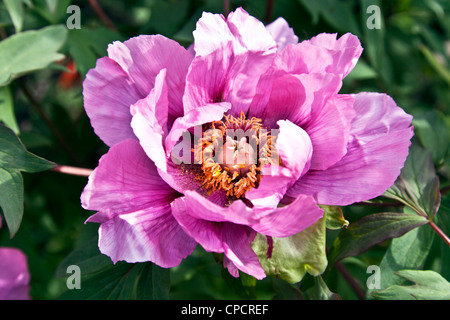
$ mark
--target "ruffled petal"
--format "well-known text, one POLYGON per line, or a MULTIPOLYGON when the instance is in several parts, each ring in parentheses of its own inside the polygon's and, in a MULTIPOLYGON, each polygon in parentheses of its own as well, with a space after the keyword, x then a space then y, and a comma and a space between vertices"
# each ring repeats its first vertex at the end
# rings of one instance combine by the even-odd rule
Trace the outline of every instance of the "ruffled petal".
POLYGON ((115 217, 101 224, 99 231, 99 247, 101 252, 109 256, 115 264, 119 259, 130 263, 151 261, 164 268, 170 268, 179 265, 182 260, 192 253, 195 248, 197 243, 183 231, 178 223, 173 217, 171 206, 167 204, 115 216, 115 217))
POLYGON ((372 93, 361 93, 354 96, 354 104, 355 116, 351 124, 350 138, 347 148, 347 153, 341 160, 326 170, 311 170, 299 180, 295 184, 286 194, 290 197, 295 197, 301 194, 306 194, 314 196, 318 203, 328 205, 348 205, 356 202, 368 200, 379 196, 393 184, 400 173, 406 159, 413 134, 413 129, 410 125, 413 118, 396 105, 392 98, 384 94, 372 93))
MULTIPOLYGON (((220 207, 194 191, 187 191, 183 200, 184 205, 189 208, 188 215, 193 219, 219 223, 230 223, 247 226, 258 232, 268 236, 281 237, 285 237, 290 236, 299 232, 310 226, 323 216, 323 210, 318 207, 315 201, 312 197, 304 195, 300 196, 290 205, 278 208, 260 208, 256 207, 252 208, 246 206, 244 202, 240 200, 234 201, 229 207, 220 207)), ((178 221, 180 216, 174 213, 178 221)))
POLYGON ((108 57, 105 57, 98 60, 95 68, 90 70, 87 74, 83 86, 84 106, 95 132, 106 145, 111 146, 123 140, 135 137, 130 125, 131 119, 130 106, 143 97, 138 91, 134 83, 130 80, 128 76, 117 63, 108 57))
POLYGON ((0 250, 0 300, 29 300, 30 298, 29 292, 30 288, 29 284, 30 280, 30 275, 28 267, 27 258, 21 250, 15 248, 3 247, 0 250))
POLYGON ((194 250, 196 242, 187 236, 172 216, 170 203, 180 195, 162 180, 154 163, 150 160, 142 149, 137 140, 126 140, 110 148, 108 153, 101 158, 98 166, 91 175, 81 197, 83 207, 88 210, 99 211, 86 221, 101 223, 99 245, 101 252, 110 256, 113 261, 124 260, 128 262, 136 262, 151 261, 163 267, 173 267, 194 250))
POLYGON ((277 44, 278 51, 280 51, 290 44, 294 44, 298 43, 298 38, 295 34, 293 30, 289 25, 286 20, 280 17, 274 21, 266 26, 266 28, 269 32, 277 44))
MULTIPOLYGON (((180 155, 176 154, 171 154, 173 148, 179 141, 182 136, 191 128, 222 119, 225 112, 229 110, 231 106, 229 102, 223 102, 219 103, 212 103, 190 110, 183 117, 177 118, 165 140, 165 146, 167 157, 171 156, 173 158, 173 162, 178 163, 180 155)), ((188 148, 185 150, 191 153, 191 144, 193 136, 189 135, 184 142, 188 148)))
MULTIPOLYGON (((265 278, 265 274, 254 251, 251 248, 251 243, 257 233, 244 225, 239 225, 228 222, 219 223, 198 218, 195 215, 195 211, 199 209, 186 203, 184 198, 179 198, 172 203, 172 211, 175 217, 187 234, 193 238, 207 251, 219 253, 224 253, 227 259, 223 263, 229 269, 232 275, 237 276, 236 268, 259 279, 265 278)), ((208 201, 200 195, 198 201, 208 201)))
POLYGON ((337 75, 343 78, 354 68, 363 50, 359 40, 356 36, 348 33, 336 39, 337 34, 330 34, 322 33, 310 39, 294 45, 288 45, 285 49, 281 51, 276 60, 277 68, 284 70, 289 73, 297 74, 306 73, 318 73, 325 72, 337 75))
POLYGON ((138 101, 138 102, 131 106, 131 113, 133 116, 131 123, 133 130, 146 154, 155 162, 155 165, 165 171, 167 161, 163 141, 167 134, 168 106, 168 91, 165 79, 167 72, 164 68, 157 76, 155 82, 155 86, 147 97, 138 101))
POLYGON ((191 65, 186 80, 186 89, 183 99, 185 113, 195 108, 211 103, 226 101, 232 104, 231 114, 239 116, 241 111, 246 112, 256 89, 259 78, 270 66, 276 54, 276 44, 262 23, 239 8, 228 16, 226 21, 222 15, 204 14, 197 24, 197 28, 194 32, 196 56, 191 65))
POLYGON ((190 64, 193 58, 189 52, 175 41, 160 35, 143 35, 129 39, 123 43, 117 41, 108 46, 108 56, 119 64, 129 77, 136 85, 140 93, 142 98, 146 97, 154 87, 156 77, 162 69, 167 69, 167 75, 166 80, 168 89, 170 93, 169 98, 169 116, 172 120, 182 115, 183 111, 182 99, 185 83, 185 78, 190 64))

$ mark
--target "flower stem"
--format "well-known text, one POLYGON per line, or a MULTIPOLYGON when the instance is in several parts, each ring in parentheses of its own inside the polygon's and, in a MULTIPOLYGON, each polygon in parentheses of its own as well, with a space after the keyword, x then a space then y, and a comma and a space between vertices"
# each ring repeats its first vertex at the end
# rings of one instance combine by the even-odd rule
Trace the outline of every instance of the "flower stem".
POLYGON ((335 265, 334 265, 344 278, 351 287, 357 296, 360 300, 365 300, 366 296, 365 292, 361 287, 359 284, 348 271, 340 262, 336 262, 335 265))
POLYGON ((62 165, 57 165, 56 167, 50 170, 51 171, 53 171, 71 175, 81 176, 88 177, 94 171, 90 169, 89 169, 74 167, 62 165))
POLYGON ((437 233, 439 237, 441 237, 448 246, 450 246, 450 239, 435 223, 431 221, 429 221, 429 224, 432 229, 437 233))
POLYGON ((24 81, 20 80, 18 82, 21 89, 25 96, 29 101, 39 115, 44 121, 48 127, 58 140, 61 145, 68 153, 78 166, 81 164, 81 161, 76 154, 72 149, 62 134, 45 112, 39 101, 35 97, 24 81))
POLYGON ((114 31, 118 30, 117 29, 113 23, 106 14, 103 10, 99 3, 98 4, 97 0, 89 0, 89 3, 93 9, 105 25, 110 29, 114 31))
POLYGON ((228 0, 224 0, 224 16, 227 17, 230 11, 230 1, 228 0))

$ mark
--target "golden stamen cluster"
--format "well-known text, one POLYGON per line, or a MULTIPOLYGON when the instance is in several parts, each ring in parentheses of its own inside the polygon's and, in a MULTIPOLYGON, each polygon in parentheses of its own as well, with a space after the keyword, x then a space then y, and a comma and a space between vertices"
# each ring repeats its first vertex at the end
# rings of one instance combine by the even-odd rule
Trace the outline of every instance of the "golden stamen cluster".
MULTIPOLYGON (((203 171, 202 185, 211 192, 221 189, 226 191, 227 196, 231 197, 240 198, 244 196, 246 192, 253 188, 257 187, 261 177, 261 170, 262 166, 273 162, 272 153, 273 138, 267 130, 262 130, 261 119, 255 118, 247 119, 242 112, 239 118, 231 115, 225 115, 222 121, 216 121, 211 123, 208 130, 205 131, 194 148, 194 154, 196 163, 201 165, 202 173, 203 171), (239 139, 241 143, 230 144, 239 147, 245 145, 247 151, 246 155, 250 154, 252 159, 245 158, 244 163, 223 163, 224 151, 228 146, 227 141, 230 141, 229 132, 245 133, 245 140, 239 139), (256 146, 255 150, 250 146, 256 146)), ((242 152, 238 148, 236 152, 242 152)))

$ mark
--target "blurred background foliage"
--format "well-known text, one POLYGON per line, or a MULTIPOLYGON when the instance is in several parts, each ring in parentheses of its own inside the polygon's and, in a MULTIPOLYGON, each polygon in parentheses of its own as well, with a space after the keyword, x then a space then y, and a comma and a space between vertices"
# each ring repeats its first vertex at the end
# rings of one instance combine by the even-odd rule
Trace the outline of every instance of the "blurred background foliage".
MULTIPOLYGON (((224 2, 219 0, 134 0, 124 1, 102 0, 95 1, 55 0, 5 0, 0 3, 0 35, 4 40, 17 32, 36 30, 53 25, 65 25, 71 14, 66 11, 71 4, 80 7, 81 29, 68 30, 62 37, 61 50, 65 57, 37 71, 20 77, 0 89, 0 120, 16 133, 28 151, 60 164, 94 169, 107 148, 94 133, 84 110, 81 83, 89 69, 95 66, 96 59, 106 55, 107 44, 142 34, 162 34, 187 47, 193 41, 192 32, 203 11, 224 13, 224 2)), ((360 38, 364 51, 356 67, 344 81, 341 93, 354 93, 362 91, 386 92, 407 112, 413 115, 416 133, 415 142, 430 152, 439 179, 442 196, 438 224, 449 235, 450 198, 446 195, 450 174, 449 136, 450 120, 450 2, 446 0, 391 0, 387 1, 355 0, 244 0, 230 2, 230 10, 240 6, 265 23, 284 17, 302 41, 322 32, 343 34, 351 31, 360 38), (381 8, 381 29, 368 29, 366 23, 371 14, 366 9, 374 4, 381 8)), ((86 178, 46 171, 32 174, 24 173, 24 217, 18 233, 11 239, 5 224, 0 231, 0 246, 20 247, 27 255, 31 274, 31 295, 33 299, 56 299, 67 294, 63 266, 74 259, 73 250, 81 247, 84 254, 95 249, 95 242, 89 241, 96 237, 98 224, 83 224, 90 214, 80 207, 80 195, 86 183, 86 178), (86 242, 94 248, 90 251, 84 247, 86 242)), ((270 299, 274 298, 289 299, 303 298, 318 280, 308 275, 299 285, 293 286, 278 279, 269 278, 256 282, 249 278, 234 279, 224 272, 213 256, 199 248, 179 266, 167 272, 156 267, 151 270, 170 282, 170 291, 159 291, 155 284, 152 297, 178 299, 232 299, 247 298, 270 299)), ((359 255, 342 260, 339 267, 327 269, 323 277, 329 289, 344 299, 362 298, 355 286, 366 290, 367 266, 380 264, 386 254, 396 249, 388 239, 359 255)), ((427 224, 407 234, 410 240, 399 238, 394 241, 420 242, 421 237, 428 239, 426 248, 420 251, 424 257, 414 268, 434 270, 450 281, 450 252, 439 237, 435 237, 427 224)), ((346 219, 351 223, 368 214, 386 211, 386 207, 354 205, 343 209, 346 219)), ((109 261, 93 252, 91 258, 98 262, 97 267, 110 267, 109 261)), ((340 231, 327 230, 327 242, 330 246, 340 231)), ((127 281, 111 273, 111 281, 126 286, 127 281)), ((118 264, 118 268, 127 273, 127 266, 118 264)), ((9 62, 0 61, 0 68, 9 62)), ((315 287, 324 288, 319 282, 315 287)))

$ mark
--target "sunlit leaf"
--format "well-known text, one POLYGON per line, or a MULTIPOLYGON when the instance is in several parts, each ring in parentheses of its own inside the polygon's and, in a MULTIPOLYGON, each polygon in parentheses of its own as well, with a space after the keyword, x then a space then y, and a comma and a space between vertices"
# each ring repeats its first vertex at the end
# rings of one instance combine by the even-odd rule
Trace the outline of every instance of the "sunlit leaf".
POLYGON ((19 134, 19 129, 16 118, 14 112, 14 104, 11 92, 9 86, 0 87, 0 121, 1 121, 12 130, 13 130, 15 134, 19 134))
POLYGON ((263 235, 258 234, 252 244, 253 249, 257 255, 263 268, 267 275, 277 277, 291 283, 300 282, 306 273, 316 276, 322 274, 327 267, 327 263, 325 247, 326 223, 325 216, 313 225, 298 234, 284 238, 267 237, 263 235))
POLYGON ((332 206, 320 205, 321 208, 325 211, 326 223, 326 228, 332 230, 336 230, 340 229, 349 225, 349 223, 344 217, 343 212, 341 208, 336 206, 332 206))
POLYGON ((372 292, 371 295, 377 299, 390 300, 450 300, 450 283, 438 273, 433 271, 411 270, 402 270, 397 272, 397 276, 398 276, 414 283, 414 285, 402 286, 394 285, 382 290, 372 292))
POLYGON ((382 271, 382 275, 380 283, 382 289, 395 284, 401 284, 402 279, 396 276, 395 277, 395 272, 405 269, 418 269, 423 265, 432 245, 434 237, 434 233, 428 225, 424 225, 414 229, 399 237, 392 240, 389 247, 379 265, 382 271))
POLYGON ((65 57, 58 51, 64 43, 67 35, 67 29, 61 25, 56 25, 37 30, 27 31, 13 35, 0 42, 0 61, 3 61, 0 65, 0 87, 8 84, 11 80, 29 72, 45 68, 50 64, 65 57))

